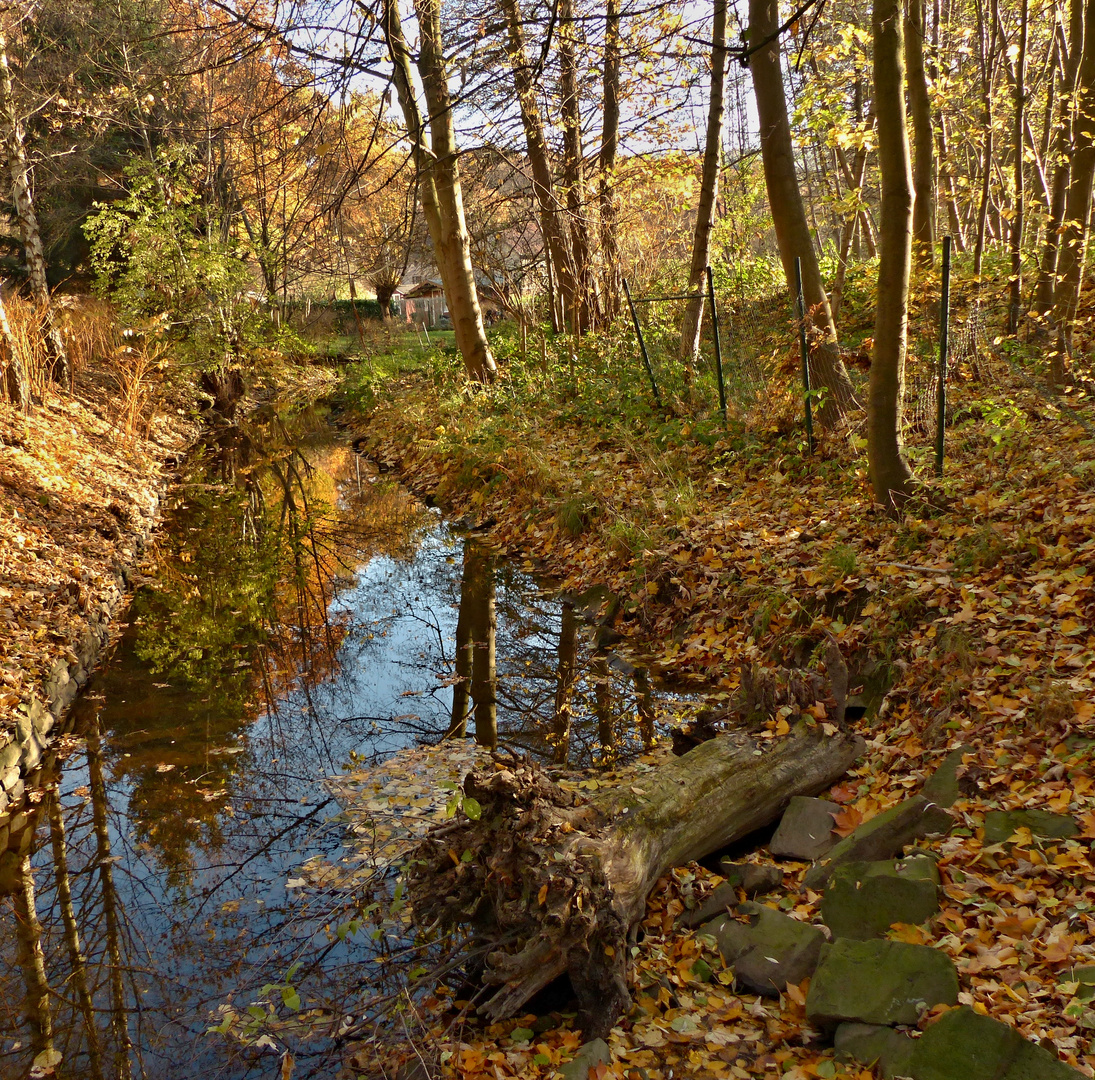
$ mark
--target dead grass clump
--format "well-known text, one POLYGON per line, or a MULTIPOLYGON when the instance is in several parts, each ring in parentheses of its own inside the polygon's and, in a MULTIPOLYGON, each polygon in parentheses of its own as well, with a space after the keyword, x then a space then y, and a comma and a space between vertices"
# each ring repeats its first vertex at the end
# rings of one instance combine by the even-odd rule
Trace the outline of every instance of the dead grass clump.
POLYGON ((109 301, 89 296, 65 296, 57 298, 55 306, 71 368, 74 374, 92 367, 110 363, 120 343, 120 332, 115 312, 109 301))

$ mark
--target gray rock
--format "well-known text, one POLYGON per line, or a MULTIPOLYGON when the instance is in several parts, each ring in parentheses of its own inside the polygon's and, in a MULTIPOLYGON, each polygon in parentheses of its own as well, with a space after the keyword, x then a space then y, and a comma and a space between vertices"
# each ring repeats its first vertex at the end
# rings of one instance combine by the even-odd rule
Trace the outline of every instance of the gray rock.
POLYGON ((931 859, 921 856, 910 860, 848 863, 836 868, 831 876, 820 906, 822 919, 836 938, 866 939, 885 936, 893 923, 922 924, 939 911, 937 879, 939 871, 931 859))
POLYGON ((968 748, 960 747, 947 755, 921 788, 922 795, 942 807, 950 807, 959 797, 961 792, 957 773, 962 764, 963 755, 969 752, 968 748))
POLYGON ((727 879, 727 883, 742 889, 749 897, 773 891, 781 886, 783 881, 783 868, 771 864, 735 863, 724 857, 719 863, 719 873, 727 879))
POLYGON ((738 905, 739 899, 737 885, 728 881, 716 888, 708 898, 697 908, 683 913, 678 920, 678 924, 686 928, 691 929, 717 918, 738 905))
POLYGON ((1082 1074, 1059 1060, 1053 1053, 1029 1041, 1008 1025, 978 1013, 967 1006, 949 1011, 927 1029, 917 1042, 909 1065, 910 1075, 916 1080, 1077 1080, 1082 1074))
POLYGON ((909 1075, 909 1065, 916 1043, 911 1037, 890 1027, 856 1023, 844 1023, 837 1028, 834 1037, 834 1046, 839 1056, 850 1059, 869 1067, 877 1065, 883 1080, 888 1080, 909 1075))
POLYGON ((602 1039, 596 1039, 582 1045, 571 1060, 559 1068, 560 1075, 567 1080, 588 1080, 590 1069, 602 1064, 608 1064, 611 1059, 611 1052, 607 1043, 602 1039))
POLYGON ((768 996, 779 996, 789 983, 797 985, 814 972, 825 938, 821 930, 766 907, 744 904, 741 909, 750 913, 750 923, 746 924, 729 917, 717 919, 705 925, 701 932, 714 936, 725 965, 733 971, 737 983, 742 989, 768 996))
POLYGON ((5 773, 9 769, 17 767, 21 756, 21 750, 19 745, 15 741, 10 741, 0 748, 0 774, 5 773))
POLYGON ((839 812, 840 806, 829 800, 796 796, 791 799, 768 848, 774 856, 811 861, 818 859, 831 849, 839 839, 832 832, 834 815, 839 812))
POLYGON ((1046 839, 1067 839, 1075 836, 1081 831, 1076 821, 1070 816, 1034 809, 1019 809, 1010 811, 991 811, 985 814, 984 827, 984 846, 990 846, 1005 842, 1018 828, 1027 828, 1033 835, 1046 839))
POLYGON ((804 880, 804 886, 820 891, 836 867, 851 862, 874 861, 892 858, 900 854, 905 846, 928 835, 948 832, 954 821, 945 810, 922 795, 916 795, 877 815, 866 822, 834 847, 822 861, 816 863, 808 872, 804 880))
POLYGON ((848 1021, 882 1025, 915 1024, 922 1011, 938 1004, 954 1005, 957 1001, 958 979, 953 962, 943 953, 930 947, 882 940, 861 941, 838 939, 823 949, 807 996, 806 1016, 814 1024, 831 1026, 848 1021))

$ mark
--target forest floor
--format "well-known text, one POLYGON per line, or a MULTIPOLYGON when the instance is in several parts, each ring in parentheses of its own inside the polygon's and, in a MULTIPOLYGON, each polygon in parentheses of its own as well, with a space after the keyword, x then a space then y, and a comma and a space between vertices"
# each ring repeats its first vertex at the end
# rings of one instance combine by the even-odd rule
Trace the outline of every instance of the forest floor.
MULTIPOLYGON (((1090 402, 1049 395, 1005 366, 990 381, 961 370, 953 387, 945 473, 896 521, 872 506, 860 424, 849 437, 823 436, 809 454, 791 396, 773 397, 723 427, 717 414, 692 408, 686 388, 663 408, 650 404, 648 388, 593 356, 546 370, 511 358, 493 390, 470 389, 451 365, 357 374, 346 391, 361 411, 356 430, 371 457, 448 513, 484 524, 490 542, 573 594, 601 583, 623 599, 614 628, 664 680, 725 699, 736 691, 743 663, 816 666, 828 635, 837 640, 856 684, 882 701, 860 724, 869 749, 863 764, 827 794, 843 806, 837 830, 845 832, 916 790, 950 750, 964 748, 965 792, 953 808, 957 827, 939 847, 943 911, 926 927, 898 927, 896 936, 944 950, 958 965, 962 1000, 1050 1046, 1087 1076, 1095 1075, 1095 1013, 1071 973, 1095 959, 1095 555, 1095 443, 1090 402), (1082 827, 1078 840, 1045 844, 1029 835, 1010 845, 984 846, 982 823, 987 810, 1038 807, 1073 815, 1082 827)), ((674 918, 721 880, 695 864, 672 872, 652 895, 633 974, 638 1008, 611 1033, 612 1059, 594 1075, 632 1078, 875 1075, 839 1062, 805 1020, 801 986, 773 1001, 735 992, 731 979, 699 982, 692 967, 704 946, 674 918)), ((446 1074, 463 1078, 551 1076, 582 1041, 570 1018, 525 1016, 488 1026, 457 1006, 442 986, 427 1022, 446 1074)), ((816 920, 819 896, 799 888, 806 864, 785 864, 783 909, 816 920)), ((912 450, 919 475, 931 476, 929 452, 912 450)))

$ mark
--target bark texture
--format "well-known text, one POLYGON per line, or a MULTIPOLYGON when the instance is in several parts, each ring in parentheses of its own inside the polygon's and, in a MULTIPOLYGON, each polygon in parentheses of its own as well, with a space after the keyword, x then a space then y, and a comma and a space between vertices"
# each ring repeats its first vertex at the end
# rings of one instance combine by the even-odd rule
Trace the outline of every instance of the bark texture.
POLYGON ((442 925, 474 923, 481 938, 499 943, 487 956, 484 982, 497 988, 479 1010, 494 1019, 515 1015, 532 996, 560 975, 569 972, 580 1006, 579 1020, 586 1038, 604 1037, 628 1006, 627 959, 628 934, 641 919, 650 890, 665 871, 714 851, 774 820, 792 796, 817 793, 842 776, 862 750, 862 740, 842 732, 830 737, 802 724, 783 740, 763 743, 739 733, 713 738, 643 779, 641 793, 633 787, 588 801, 558 787, 533 767, 518 763, 468 775, 463 791, 481 804, 481 819, 443 825, 425 839, 412 861, 411 895, 417 919, 424 924, 439 920, 442 925), (449 850, 474 851, 473 860, 454 865, 449 850))
POLYGON ((913 186, 904 101, 903 28, 898 0, 874 0, 873 17, 875 106, 878 125, 878 151, 881 179, 881 226, 875 333, 869 385, 868 418, 868 461, 874 496, 887 509, 894 512, 908 497, 911 474, 902 452, 901 420, 907 335, 908 290, 911 264, 913 186))
POLYGON ((709 107, 700 194, 697 211, 687 292, 696 298, 686 303, 679 354, 689 369, 694 365, 699 353, 703 315, 706 268, 710 261, 710 240, 715 221, 715 209, 718 196, 724 114, 724 88, 727 51, 726 46, 727 0, 715 0, 713 18, 709 107))
POLYGON ((16 225, 23 242, 31 295, 42 310, 44 330, 52 377, 59 382, 71 382, 71 371, 62 333, 54 318, 47 278, 47 270, 43 245, 33 202, 29 170, 25 151, 22 122, 16 109, 7 50, 7 38, 0 27, 0 144, 6 161, 16 225))
POLYGON ((928 79, 925 63, 925 12, 923 0, 908 0, 904 31, 904 49, 907 77, 909 108, 912 122, 915 151, 913 178, 915 197, 913 216, 913 235, 917 266, 931 266, 934 260, 935 224, 936 215, 934 143, 928 79))
POLYGON ((1051 373, 1056 383, 1064 380, 1066 360, 1072 351, 1071 331, 1077 308, 1085 260, 1092 201, 1092 185, 1095 174, 1095 0, 1086 0, 1083 13, 1082 51, 1076 82, 1076 109, 1072 132, 1071 167, 1057 263, 1057 279, 1054 295, 1053 321, 1057 331, 1057 344, 1051 365, 1051 373))
POLYGON ((783 268, 789 289, 794 293, 794 260, 800 257, 806 306, 822 338, 809 357, 812 386, 828 390, 819 419, 824 426, 833 427, 852 409, 859 405, 839 352, 835 325, 822 279, 799 187, 786 104, 779 43, 775 35, 779 27, 777 0, 749 0, 749 41, 773 40, 750 57, 760 131, 762 158, 767 192, 783 268))
POLYGON ((404 36, 396 0, 385 0, 383 11, 383 30, 393 65, 397 96, 412 143, 419 180, 419 191, 457 341, 469 377, 482 382, 491 382, 498 372, 486 338, 470 256, 470 244, 465 221, 447 69, 442 46, 439 0, 416 0, 415 7, 422 36, 417 65, 428 109, 429 145, 412 78, 410 54, 404 36))

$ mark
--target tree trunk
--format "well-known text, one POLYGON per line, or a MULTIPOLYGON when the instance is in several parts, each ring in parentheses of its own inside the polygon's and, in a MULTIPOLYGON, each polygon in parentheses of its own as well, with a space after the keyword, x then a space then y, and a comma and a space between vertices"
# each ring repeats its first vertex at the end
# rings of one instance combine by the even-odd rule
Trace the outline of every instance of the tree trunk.
POLYGON ((3 296, 4 281, 0 278, 0 338, 7 347, 10 357, 3 371, 3 377, 0 383, 0 390, 14 406, 24 411, 29 407, 31 395, 29 380, 29 367, 22 355, 20 343, 16 339, 9 320, 3 296))
POLYGON ((615 190, 615 171, 619 137, 621 48, 619 0, 606 0, 604 57, 602 137, 598 163, 601 255, 602 259, 602 316, 609 325, 620 313, 622 284, 618 237, 618 211, 615 190))
POLYGON ((1051 376, 1058 385, 1064 379, 1067 359, 1072 352, 1072 325, 1079 303, 1092 203, 1092 185, 1095 174, 1095 39, 1095 0, 1087 0, 1084 6, 1082 44, 1076 87, 1076 109, 1073 130, 1070 178, 1058 256, 1057 281, 1054 296, 1053 320, 1057 333, 1056 347, 1051 359, 1051 376))
POLYGON ((555 764, 565 764, 569 756, 573 709, 572 700, 577 671, 577 617, 572 604, 564 604, 561 613, 560 632, 557 649, 557 678, 554 700, 552 742, 552 759, 555 764))
POLYGON ((559 27, 558 31, 560 72, 561 116, 563 131, 563 174, 575 275, 577 280, 577 306, 576 317, 571 327, 573 332, 581 333, 596 326, 599 320, 599 310, 592 272, 591 248, 585 202, 584 162, 576 48, 577 38, 573 0, 558 0, 559 27))
POLYGON ((1013 334, 1017 333, 1021 309, 1022 289, 1022 243, 1024 227, 1025 197, 1024 170, 1024 152, 1026 124, 1026 72, 1029 0, 1021 0, 1019 45, 1015 63, 1014 98, 1014 199, 1013 214, 1010 224, 1011 271, 1008 322, 1008 333, 1013 334))
POLYGON ((482 937, 513 942, 508 953, 501 946, 487 956, 484 981, 499 988, 479 1009, 493 1019, 511 1016, 558 976, 568 972, 579 1001, 579 1022, 586 1039, 605 1036, 630 1003, 627 983, 628 935, 643 917, 648 893, 665 871, 715 851, 775 820, 792 796, 816 794, 841 777, 862 750, 862 741, 843 732, 831 737, 800 725, 786 739, 764 743, 740 734, 718 736, 643 778, 641 792, 634 787, 607 792, 586 803, 527 766, 468 774, 463 791, 482 805, 479 822, 456 821, 427 836, 412 861, 411 895, 417 921, 424 925, 439 919, 444 926, 474 921, 482 937), (448 850, 476 852, 473 861, 454 866, 448 850))
POLYGON ((799 188, 787 110, 778 40, 774 36, 779 27, 777 0, 750 0, 748 40, 754 42, 773 40, 749 57, 759 120, 762 157, 767 193, 787 286, 794 293, 794 260, 800 257, 805 303, 824 340, 810 352, 809 362, 813 387, 828 390, 818 420, 827 427, 835 427, 848 412, 859 406, 838 349, 836 329, 822 279, 799 188))
POLYGON ((922 0, 908 0, 904 31, 904 44, 909 103, 915 150, 913 181, 915 197, 913 216, 913 240, 917 266, 930 267, 934 261, 935 229, 935 180, 934 143, 928 80, 924 59, 925 11, 922 0))
POLYGON ((908 498, 911 474, 902 452, 901 419, 907 334, 908 290, 910 276, 913 200, 912 173, 905 115, 902 27, 899 0, 874 0, 873 19, 875 108, 877 116, 882 218, 874 343, 870 373, 868 411, 868 463, 875 498, 892 513, 908 498))
POLYGON ((413 149, 419 180, 419 191, 454 328, 455 337, 469 377, 481 382, 492 382, 498 372, 486 336, 476 290, 463 207, 451 103, 441 37, 439 0, 416 0, 415 5, 422 39, 417 65, 423 85, 429 117, 430 147, 426 145, 426 128, 419 108, 410 69, 410 55, 403 33, 396 0, 384 0, 383 29, 394 68, 393 79, 413 149))
POLYGON ((698 358, 702 327, 706 270, 710 260, 710 240, 715 220, 715 210, 718 194, 724 120, 724 88, 726 61, 727 0, 714 0, 709 106, 699 202, 697 212, 687 292, 696 298, 686 302, 679 352, 687 372, 691 370, 698 358))
MULTIPOLYGON (((988 212, 991 199, 991 176, 993 165, 994 143, 992 96, 995 76, 998 18, 991 18, 991 26, 988 30, 989 37, 986 45, 986 30, 983 6, 986 0, 976 0, 982 88, 982 120, 984 131, 981 165, 981 186, 973 264, 974 275, 979 278, 982 272, 983 260, 988 224, 988 212)), ((994 13, 997 0, 987 0, 993 7, 994 13)))
POLYGON ((537 86, 534 69, 528 60, 518 0, 500 0, 507 27, 507 49, 523 126, 534 194, 538 206, 541 232, 563 301, 567 321, 573 324, 578 306, 578 285, 568 240, 564 228, 564 208, 556 195, 551 168, 550 155, 536 98, 537 86))
POLYGON ((1051 187, 1049 217, 1047 221, 1034 308, 1037 315, 1044 318, 1050 314, 1053 304, 1061 228, 1064 217, 1069 184, 1071 147, 1074 110, 1074 92, 1084 37, 1084 0, 1069 0, 1069 40, 1067 50, 1060 44, 1062 32, 1058 25, 1058 50, 1065 52, 1061 69, 1054 142, 1055 162, 1051 187))
POLYGON ((33 202, 21 120, 16 110, 7 51, 6 33, 0 27, 0 142, 5 156, 10 179, 15 220, 23 242, 31 295, 41 308, 47 353, 51 367, 50 376, 59 383, 70 384, 72 375, 62 334, 55 320, 48 284, 44 250, 33 202))

